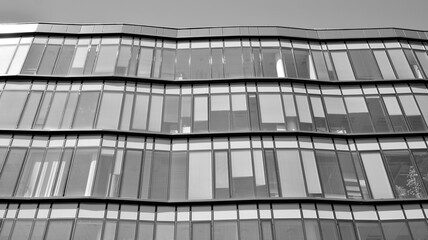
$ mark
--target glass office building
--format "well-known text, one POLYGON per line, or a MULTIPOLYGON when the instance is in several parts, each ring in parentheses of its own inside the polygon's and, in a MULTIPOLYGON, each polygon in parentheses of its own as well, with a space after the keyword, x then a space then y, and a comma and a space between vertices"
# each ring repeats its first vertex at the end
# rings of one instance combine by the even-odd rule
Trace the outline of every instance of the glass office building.
POLYGON ((312 30, 278 27, 241 27, 177 29, 129 25, 2 24, 0 32, 0 240, 30 239, 61 240, 81 239, 210 240, 428 240, 428 32, 391 28, 344 30, 312 30))

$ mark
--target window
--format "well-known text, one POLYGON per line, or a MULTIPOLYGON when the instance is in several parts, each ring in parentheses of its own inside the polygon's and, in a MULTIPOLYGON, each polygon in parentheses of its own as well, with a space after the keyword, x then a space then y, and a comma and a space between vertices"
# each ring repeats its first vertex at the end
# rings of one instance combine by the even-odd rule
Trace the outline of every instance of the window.
POLYGON ((189 175, 188 177, 189 181, 188 200, 201 199, 212 199, 212 171, 211 152, 190 152, 189 155, 189 175))
POLYGON ((8 156, 3 166, 2 171, 0 178, 0 196, 8 197, 12 196, 16 185, 18 180, 19 175, 26 153, 26 149, 18 148, 10 148, 8 156))
POLYGON ((341 80, 355 80, 355 79, 348 56, 347 52, 341 51, 332 51, 331 54, 336 70, 338 79, 341 80))
POLYGON ((377 64, 370 50, 350 50, 349 53, 351 60, 353 64, 357 80, 377 80, 382 79, 382 77, 379 70, 377 66, 377 64))
POLYGON ((285 130, 284 122, 284 118, 281 101, 280 95, 266 94, 260 94, 259 96, 260 112, 261 118, 262 130, 285 130))
POLYGON ((19 118, 24 107, 27 96, 27 92, 21 91, 4 91, 0 97, 0 117, 0 125, 3 128, 10 128, 15 129, 18 124, 19 118))
POLYGON ((121 109, 123 94, 119 92, 108 92, 104 91, 101 101, 96 128, 101 129, 118 129, 119 120, 121 109))
POLYGON ((317 159, 319 170, 320 177, 323 188, 323 191, 326 198, 346 198, 346 196, 341 174, 337 159, 335 152, 331 151, 326 151, 317 150, 315 153, 317 159))
POLYGON ((231 150, 231 170, 232 174, 231 178, 232 184, 232 198, 243 198, 254 197, 254 181, 253 172, 252 159, 250 150, 231 150))
POLYGON ((71 169, 66 191, 66 196, 90 196, 92 192, 92 184, 94 179, 97 161, 98 155, 98 149, 94 148, 80 148, 76 150, 71 169))
POLYGON ((410 67, 402 50, 400 49, 391 49, 393 50, 388 50, 388 53, 393 64, 399 79, 414 78, 414 76, 410 67))
POLYGON ((354 133, 368 133, 373 132, 373 128, 371 122, 370 116, 363 97, 345 97, 345 101, 349 115, 349 121, 352 129, 354 133))
POLYGON ((143 152, 139 150, 126 150, 124 159, 121 186, 120 192, 121 192, 120 196, 127 198, 136 198, 138 195, 138 191, 140 179, 140 174, 143 152))
POLYGON ((211 95, 211 101, 210 124, 210 131, 212 132, 225 131, 229 131, 230 127, 230 100, 229 95, 211 95))
POLYGON ((312 79, 316 79, 316 75, 313 61, 310 53, 309 50, 299 49, 295 49, 294 51, 297 70, 298 76, 299 78, 312 79))
POLYGON ((224 56, 224 68, 225 78, 233 78, 242 77, 244 76, 243 71, 242 53, 241 44, 239 40, 234 40, 230 41, 225 41, 224 56))
POLYGON ((333 132, 342 133, 346 133, 350 132, 350 129, 347 116, 345 107, 343 101, 341 97, 326 96, 324 99, 325 104, 327 113, 328 125, 329 123, 330 131, 333 132))
POLYGON ((99 92, 82 92, 80 95, 79 102, 76 111, 73 127, 75 129, 88 129, 93 127, 95 116, 96 111, 98 103, 98 99, 100 94, 99 92))
POLYGON ((303 177, 302 165, 301 165, 299 153, 297 150, 277 150, 278 166, 278 171, 279 173, 282 197, 306 197, 305 183, 303 177))
POLYGON ((51 75, 53 71, 56 60, 60 50, 61 49, 62 39, 50 38, 46 47, 38 69, 37 74, 44 75, 51 75))
POLYGON ((390 185, 380 154, 375 152, 371 153, 361 153, 361 157, 362 161, 371 190, 372 195, 374 199, 394 198, 394 196, 392 191, 390 185))
MULTIPOLYGON (((208 79, 210 75, 210 51, 209 47, 208 42, 192 42, 191 59, 191 79, 208 79)), ((214 71, 214 60, 220 61, 216 64, 222 64, 222 54, 217 56, 217 57, 221 59, 214 59, 214 51, 213 54, 213 74, 218 71, 214 71)), ((213 78, 223 78, 223 76, 213 76, 213 78)), ((220 51, 222 49, 215 49, 220 51)), ((222 70, 222 65, 221 68, 222 70)))
POLYGON ((385 51, 383 50, 377 50, 373 51, 378 64, 382 75, 383 75, 383 79, 396 79, 396 78, 395 74, 388 57, 385 51))

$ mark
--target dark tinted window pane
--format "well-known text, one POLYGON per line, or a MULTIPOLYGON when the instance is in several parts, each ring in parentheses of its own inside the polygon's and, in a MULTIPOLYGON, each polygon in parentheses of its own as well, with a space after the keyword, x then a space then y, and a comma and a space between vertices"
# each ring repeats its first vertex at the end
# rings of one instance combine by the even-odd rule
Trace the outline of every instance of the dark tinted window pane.
POLYGON ((286 66, 287 76, 288 77, 292 78, 296 78, 297 76, 296 67, 293 56, 292 49, 287 48, 283 48, 282 50, 282 54, 283 60, 286 66))
MULTIPOLYGON (((31 46, 21 71, 21 74, 35 74, 38 68, 40 60, 42 56, 45 46, 45 44, 41 44, 35 43, 31 45, 31 46)), ((37 38, 34 40, 37 41, 37 38)))
POLYGON ((137 94, 135 98, 134 111, 132 122, 132 128, 130 129, 141 130, 146 130, 147 122, 148 109, 149 99, 149 95, 141 94, 137 94))
POLYGON ((152 199, 167 200, 168 191, 169 161, 170 154, 168 152, 154 151, 154 158, 152 170, 151 188, 150 191, 151 191, 150 198, 152 199))
POLYGON ((114 159, 114 149, 105 148, 101 148, 100 160, 98 164, 96 173, 95 178, 94 188, 93 195, 99 197, 106 197, 109 186, 110 180, 112 178, 112 174, 114 159))
POLYGON ((136 228, 136 224, 137 223, 133 222, 120 221, 119 224, 117 236, 116 240, 132 240, 135 238, 136 228))
POLYGON ((175 49, 170 49, 164 48, 163 50, 162 63, 161 78, 164 79, 174 79, 174 74, 175 54, 175 49))
MULTIPOLYGON (((312 55, 314 60, 315 67, 317 72, 317 75, 319 80, 330 80, 328 72, 324 59, 323 55, 321 51, 312 51, 312 55)), ((287 70, 288 72, 288 67, 287 70)))
POLYGON ((192 239, 205 240, 210 240, 211 238, 211 228, 210 223, 193 223, 192 226, 192 239))
POLYGON ((343 133, 349 133, 350 131, 348 120, 348 119, 343 101, 341 97, 324 97, 325 104, 326 106, 328 123, 330 128, 331 133, 332 132, 343 133))
POLYGON ((187 184, 187 152, 171 152, 171 175, 170 184, 169 199, 173 201, 176 200, 186 200, 187 184))
MULTIPOLYGON (((43 93, 42 92, 38 92, 32 91, 29 97, 25 108, 23 113, 19 124, 19 128, 32 128, 35 116, 36 116, 37 110, 43 93)), ((0 105, 1 107, 1 102, 0 105)))
POLYGON ((79 103, 77 107, 73 126, 74 129, 85 129, 92 128, 95 117, 95 113, 97 108, 99 95, 101 93, 97 92, 82 92, 80 95, 79 103))
POLYGON ((162 132, 171 133, 178 133, 178 124, 179 104, 179 96, 167 96, 169 95, 165 96, 165 104, 164 108, 163 117, 162 132))
POLYGON ((254 77, 254 68, 252 58, 251 48, 247 47, 243 47, 242 49, 243 53, 243 61, 244 73, 244 77, 248 78, 250 77, 254 77))
POLYGON ((123 109, 121 114, 121 118, 120 129, 123 130, 129 130, 130 128, 131 117, 134 99, 134 94, 132 93, 125 93, 125 96, 123 105, 123 109))
POLYGON ((372 119, 373 124, 376 132, 390 132, 392 131, 392 127, 389 121, 388 115, 384 106, 382 100, 379 96, 371 96, 366 98, 367 106, 372 119))
POLYGON ((263 61, 262 60, 264 77, 285 77, 285 73, 284 68, 279 49, 275 48, 268 48, 264 47, 262 51, 262 55, 263 61))
POLYGON ((259 240, 260 238, 260 234, 259 225, 258 221, 240 221, 240 239, 243 240, 259 240))
POLYGON ((420 221, 410 221, 408 222, 410 229, 412 235, 414 240, 424 240, 428 238, 428 230, 426 221, 422 221, 422 220, 420 221))
POLYGON ((298 75, 299 78, 314 79, 316 79, 316 76, 314 66, 311 55, 310 56, 309 50, 297 49, 294 50, 296 64, 298 75))
POLYGON ((336 156, 334 152, 330 151, 319 151, 318 149, 315 153, 318 163, 319 168, 319 172, 324 193, 325 197, 340 198, 346 198, 342 178, 336 156))
POLYGON ((232 78, 243 77, 243 69, 242 56, 242 52, 240 47, 226 47, 224 50, 224 64, 225 62, 224 68, 225 78, 232 78))
POLYGON ((275 233, 276 239, 287 240, 304 240, 303 230, 301 221, 299 220, 276 220, 275 223, 275 233))
MULTIPOLYGON (((210 52, 209 48, 205 49, 192 49, 191 56, 191 79, 208 79, 210 75, 210 52)), ((218 70, 214 68, 216 66, 215 63, 217 63, 222 73, 222 65, 220 65, 222 62, 222 55, 215 55, 215 58, 214 55, 214 51, 213 49, 213 78, 223 78, 222 74, 218 70)), ((220 51, 222 50, 220 49, 215 49, 215 50, 220 51)), ((215 53, 219 54, 218 52, 215 53)))
POLYGON ((60 121, 61 121, 65 105, 67 100, 68 94, 67 92, 56 92, 53 98, 49 112, 48 117, 47 115, 46 121, 44 126, 45 128, 54 129, 58 129, 59 127, 60 121))
POLYGON ((319 96, 310 96, 310 102, 311 102, 314 119, 315 125, 317 131, 324 132, 328 131, 327 126, 327 121, 325 115, 324 109, 321 97, 319 96))
POLYGON ((23 240, 28 239, 31 229, 33 223, 34 222, 30 220, 24 221, 26 220, 17 220, 15 223, 13 232, 11 236, 10 235, 10 240, 23 240))
POLYGON ((395 132, 403 132, 408 131, 408 129, 402 112, 397 100, 395 96, 384 96, 383 99, 390 118, 393 128, 395 132))
POLYGON ((95 173, 98 153, 98 149, 94 148, 81 148, 76 150, 76 152, 71 169, 70 176, 68 180, 68 184, 66 192, 66 196, 91 196, 92 182, 93 180, 91 176, 95 173))
POLYGON ((418 168, 421 175, 422 175, 422 179, 425 185, 426 189, 428 189, 428 152, 425 150, 414 150, 412 151, 415 162, 418 168))
POLYGON ((426 125, 415 101, 413 97, 414 96, 408 95, 400 96, 399 97, 400 101, 402 105, 404 112, 405 113, 410 126, 411 131, 425 131, 426 129, 426 125))
POLYGON ((53 195, 56 196, 63 196, 64 191, 66 182, 68 175, 70 165, 74 149, 65 149, 63 155, 62 160, 59 166, 60 170, 58 174, 55 190, 53 195))
POLYGON ((268 178, 269 192, 269 196, 272 197, 279 197, 279 194, 278 181, 276 169, 277 169, 275 162, 274 154, 273 150, 265 150, 266 167, 268 178))
POLYGON ((258 130, 260 129, 259 116, 258 103, 256 94, 248 94, 249 107, 250 117, 251 126, 251 130, 258 130))
POLYGON ((230 198, 229 183, 229 168, 228 153, 225 151, 216 151, 214 152, 215 164, 215 198, 218 199, 230 198))
POLYGON ((416 95, 415 97, 421 111, 424 117, 425 121, 425 123, 428 123, 428 96, 426 95, 416 95))
POLYGON ((180 133, 189 133, 191 132, 192 118, 192 97, 190 96, 182 96, 181 101, 181 105, 180 120, 179 118, 180 124, 180 128, 179 126, 180 133))
POLYGON ((371 122, 370 116, 363 97, 345 97, 345 101, 347 108, 349 116, 349 121, 352 129, 354 133, 368 133, 373 132, 373 128, 371 122))
POLYGON ((43 128, 48 112, 51 105, 51 101, 53 96, 53 92, 51 91, 44 93, 44 97, 41 105, 39 109, 37 118, 34 124, 34 128, 40 129, 43 128))
POLYGON ((122 181, 121 188, 121 196, 123 197, 136 198, 138 194, 139 181, 141 164, 142 160, 142 156, 143 152, 135 150, 126 150, 125 155, 122 181))
POLYGON ((230 100, 229 95, 212 95, 210 99, 211 99, 210 123, 210 131, 214 132, 219 131, 229 131, 230 127, 230 100))
POLYGON ((41 61, 40 64, 37 74, 46 75, 51 75, 54 67, 55 62, 57 58, 57 56, 61 47, 60 45, 55 45, 49 44, 46 48, 41 61))
POLYGON ((339 240, 337 231, 336 224, 333 220, 320 220, 320 225, 323 239, 335 240, 339 240))
POLYGON ((338 221, 338 228, 339 226, 340 234, 342 239, 351 240, 355 240, 357 239, 355 233, 354 227, 352 222, 344 222, 340 221, 339 223, 338 221))
POLYGON ((252 161, 251 152, 248 150, 235 150, 231 152, 231 168, 232 174, 232 197, 238 198, 253 197, 254 195, 254 182, 252 161))
POLYGON ((60 221, 50 221, 49 224, 46 235, 45 240, 69 240, 71 233, 73 222, 72 220, 62 220, 60 221))
POLYGON ((97 51, 98 44, 94 45, 91 45, 89 49, 89 51, 87 56, 83 73, 85 75, 91 75, 92 73, 93 68, 95 63, 97 51))
POLYGON ((382 234, 382 231, 379 224, 375 222, 366 222, 364 223, 360 222, 356 224, 359 237, 360 240, 384 240, 384 238, 382 234))
POLYGON ((351 154, 348 152, 337 152, 338 157, 343 176, 344 181, 345 185, 345 189, 349 198, 356 199, 361 199, 362 197, 359 186, 359 181, 356 174, 351 154))
POLYGON ((349 52, 351 60, 353 64, 357 80, 377 80, 382 79, 382 77, 378 68, 375 60, 370 50, 350 50, 349 52))

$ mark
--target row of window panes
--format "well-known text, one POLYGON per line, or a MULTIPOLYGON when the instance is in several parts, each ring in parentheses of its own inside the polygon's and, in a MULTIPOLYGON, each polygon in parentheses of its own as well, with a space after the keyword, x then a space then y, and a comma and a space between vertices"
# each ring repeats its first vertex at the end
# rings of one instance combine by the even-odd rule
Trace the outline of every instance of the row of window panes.
POLYGON ((6 81, 0 83, 0 122, 0 128, 37 129, 106 129, 143 132, 182 133, 248 131, 310 131, 340 133, 407 132, 426 131, 428 119, 428 88, 423 84, 404 84, 369 86, 343 86, 311 85, 283 83, 264 83, 192 85, 153 85, 130 82, 125 83, 109 82, 102 83, 58 82, 26 82, 6 81))
POLYGON ((245 78, 262 77, 275 78, 280 77, 327 80, 365 80, 425 78, 428 74, 428 65, 427 44, 419 42, 377 41, 321 42, 312 42, 283 39, 251 39, 174 41, 157 39, 106 37, 80 38, 40 37, 0 38, 0 74, 28 74, 68 76, 97 75, 114 75, 174 80, 197 79, 245 78))
POLYGON ((133 239, 154 240, 211 240, 284 240, 374 240, 422 240, 428 238, 428 232, 427 223, 422 210, 427 211, 416 204, 376 206, 316 204, 278 204, 203 206, 161 207, 130 205, 107 204, 90 204, 80 203, 78 209, 77 204, 40 204, 37 209, 37 204, 21 204, 18 209, 18 204, 9 204, 5 217, 1 222, 0 239, 36 239, 57 240, 82 239, 129 240, 133 239))
POLYGON ((427 198, 428 184, 428 155, 427 146, 423 138, 383 138, 378 140, 362 139, 351 140, 323 138, 295 137, 243 137, 203 139, 179 139, 175 140, 146 138, 125 137, 101 136, 70 136, 34 137, 17 135, 11 140, 10 136, 0 137, 0 196, 7 197, 14 196, 18 197, 85 196, 175 201, 221 199, 288 198, 299 197, 363 199, 427 198))

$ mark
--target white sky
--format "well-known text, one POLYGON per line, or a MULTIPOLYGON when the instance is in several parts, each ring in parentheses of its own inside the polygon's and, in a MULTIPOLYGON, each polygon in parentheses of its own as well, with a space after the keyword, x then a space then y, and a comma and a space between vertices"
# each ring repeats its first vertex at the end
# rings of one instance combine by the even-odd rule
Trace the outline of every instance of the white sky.
POLYGON ((201 0, 67 0, 0 0, 0 22, 54 22, 77 23, 131 23, 156 26, 173 27, 233 26, 251 26, 262 25, 315 28, 399 27, 422 30, 428 30, 428 0, 219 0, 213 1, 201 0))

